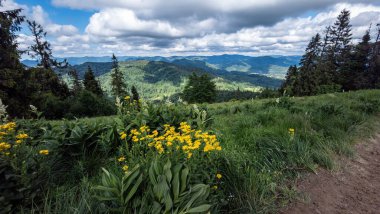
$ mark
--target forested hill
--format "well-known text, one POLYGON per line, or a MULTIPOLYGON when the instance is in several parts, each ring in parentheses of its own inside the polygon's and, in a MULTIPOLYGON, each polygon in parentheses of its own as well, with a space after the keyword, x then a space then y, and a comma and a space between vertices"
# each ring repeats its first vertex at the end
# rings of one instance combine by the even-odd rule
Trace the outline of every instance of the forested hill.
MULTIPOLYGON (((141 57, 119 56, 118 61, 132 61, 139 60, 156 61, 169 62, 177 64, 181 64, 186 63, 196 67, 200 67, 205 70, 211 69, 215 69, 229 71, 245 72, 249 73, 262 74, 269 76, 281 78, 284 77, 289 66, 298 64, 300 57, 298 56, 263 56, 255 57, 240 55, 226 55, 202 56, 179 56, 163 57, 159 56, 151 57, 141 57)), ((89 62, 111 62, 111 56, 104 56, 102 57, 69 57, 65 59, 72 65, 80 65, 89 62)), ((23 63, 28 66, 35 66, 36 62, 32 60, 24 60, 23 63)), ((57 58, 60 62, 64 58, 57 58)))
MULTIPOLYGON (((187 77, 194 72, 200 75, 203 74, 207 74, 211 76, 216 84, 218 90, 234 91, 238 89, 244 91, 255 91, 265 87, 275 88, 279 87, 283 80, 272 78, 257 74, 252 74, 244 72, 231 72, 215 69, 211 69, 205 70, 195 66, 174 64, 174 63, 157 61, 137 60, 135 61, 119 62, 119 67, 129 88, 134 84, 145 99, 161 99, 165 97, 169 97, 182 91, 187 77)), ((72 67, 77 70, 81 79, 87 70, 89 65, 92 69, 100 82, 103 89, 108 93, 111 91, 111 64, 107 62, 105 63, 86 63, 72 67)))

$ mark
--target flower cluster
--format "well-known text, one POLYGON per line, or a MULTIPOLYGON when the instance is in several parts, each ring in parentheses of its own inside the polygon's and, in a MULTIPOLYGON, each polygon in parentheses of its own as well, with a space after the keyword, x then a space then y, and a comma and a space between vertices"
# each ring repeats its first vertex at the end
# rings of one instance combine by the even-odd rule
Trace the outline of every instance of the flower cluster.
MULTIPOLYGON (((136 143, 140 143, 146 145, 150 148, 154 148, 159 154, 167 153, 171 153, 175 151, 180 151, 186 154, 187 158, 191 158, 194 152, 200 152, 208 153, 214 151, 220 151, 222 148, 216 136, 200 130, 196 130, 192 129, 190 125, 186 122, 182 122, 178 128, 168 125, 164 125, 164 129, 161 134, 156 130, 150 131, 150 128, 147 126, 142 126, 138 129, 131 130, 129 136, 132 142, 136 143)), ((120 133, 120 139, 126 139, 125 133, 124 132, 120 133)))
POLYGON ((16 123, 14 122, 10 122, 2 125, 0 125, 0 130, 5 131, 6 131, 10 132, 14 130, 16 126, 16 123))
POLYGON ((26 134, 21 132, 17 133, 16 133, 15 129, 16 127, 16 123, 14 122, 7 122, 9 123, 1 124, 0 127, 0 152, 6 155, 10 155, 10 151, 13 147, 16 148, 18 144, 20 144, 30 137, 26 134))

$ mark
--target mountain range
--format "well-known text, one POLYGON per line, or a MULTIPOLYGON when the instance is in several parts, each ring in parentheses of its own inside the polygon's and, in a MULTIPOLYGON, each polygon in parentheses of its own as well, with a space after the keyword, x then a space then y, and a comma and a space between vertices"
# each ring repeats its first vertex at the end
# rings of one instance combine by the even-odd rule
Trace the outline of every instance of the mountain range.
MULTIPOLYGON (((229 91, 238 89, 244 91, 258 91, 262 88, 266 87, 273 88, 278 88, 281 84, 288 68, 291 65, 298 64, 300 56, 268 56, 254 57, 239 55, 219 55, 217 56, 180 56, 162 57, 158 56, 152 57, 134 57, 124 56, 118 57, 120 69, 128 86, 135 85, 141 94, 143 98, 152 100, 161 99, 172 96, 181 92, 185 84, 186 77, 194 72, 198 74, 207 74, 211 76, 216 84, 218 90, 224 90, 229 91)), ((103 89, 110 94, 111 86, 111 75, 112 68, 111 57, 68 57, 67 60, 78 73, 81 80, 90 65, 95 75, 100 82, 103 89)), ((32 60, 24 60, 23 63, 27 66, 34 66, 38 63, 32 60)), ((62 70, 56 69, 57 72, 66 73, 67 69, 62 70)), ((57 58, 59 62, 63 58, 57 58)))

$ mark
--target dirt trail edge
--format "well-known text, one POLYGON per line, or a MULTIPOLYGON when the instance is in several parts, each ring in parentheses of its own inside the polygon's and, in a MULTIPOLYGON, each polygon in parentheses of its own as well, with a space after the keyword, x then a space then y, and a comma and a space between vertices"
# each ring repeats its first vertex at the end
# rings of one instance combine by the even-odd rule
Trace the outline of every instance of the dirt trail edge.
POLYGON ((363 213, 380 214, 380 134, 377 134, 371 139, 364 143, 356 144, 356 150, 355 157, 351 159, 347 158, 339 161, 342 165, 339 171, 332 172, 322 169, 318 171, 318 174, 311 174, 300 180, 297 185, 298 190, 306 196, 304 200, 300 200, 292 203, 286 208, 279 212, 285 214, 296 214, 301 213, 303 214, 316 213, 320 214, 341 213, 359 214, 363 213))

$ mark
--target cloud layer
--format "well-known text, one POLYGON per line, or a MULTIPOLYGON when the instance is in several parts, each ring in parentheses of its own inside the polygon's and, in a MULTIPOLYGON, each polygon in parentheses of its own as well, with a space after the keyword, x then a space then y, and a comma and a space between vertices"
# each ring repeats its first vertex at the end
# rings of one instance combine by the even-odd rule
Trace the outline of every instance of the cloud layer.
MULTIPOLYGON (((65 25, 59 25, 52 22, 41 6, 37 5, 26 9, 28 16, 42 24, 48 32, 56 55, 64 56, 99 55, 107 55, 114 52, 119 55, 178 55, 240 53, 248 55, 292 55, 301 54, 310 38, 317 33, 323 33, 325 26, 332 24, 341 10, 345 8, 351 10, 351 22, 353 26, 353 34, 355 39, 360 38, 368 28, 370 24, 380 23, 380 4, 373 0, 346 0, 344 4, 337 0, 321 0, 317 1, 301 0, 270 0, 262 1, 242 0, 238 1, 232 0, 185 0, 181 1, 175 0, 89 0, 85 1, 69 0, 52 0, 53 6, 82 10, 88 10, 93 12, 85 29, 78 29, 69 23, 65 25)), ((8 0, 8 7, 18 6, 14 1, 8 0)), ((25 34, 19 39, 27 41, 25 34)))

